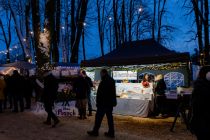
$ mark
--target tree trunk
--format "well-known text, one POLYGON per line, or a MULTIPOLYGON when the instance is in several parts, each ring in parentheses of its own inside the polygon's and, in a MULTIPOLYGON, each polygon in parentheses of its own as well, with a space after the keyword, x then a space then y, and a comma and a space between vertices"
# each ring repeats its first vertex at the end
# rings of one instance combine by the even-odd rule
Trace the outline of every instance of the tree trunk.
POLYGON ((155 25, 156 21, 155 23, 156 19, 156 0, 154 0, 154 5, 153 9, 154 11, 153 15, 152 28, 152 37, 154 41, 155 39, 155 25))
POLYGON ((83 60, 86 60, 85 45, 85 32, 83 27, 82 34, 82 40, 83 54, 83 60))
POLYGON ((61 5, 60 0, 56 0, 56 29, 54 33, 53 39, 53 43, 52 56, 53 62, 59 62, 59 50, 58 50, 60 38, 60 27, 61 29, 60 24, 60 17, 61 11, 60 13, 61 8, 60 10, 61 5))
POLYGON ((158 36, 157 41, 159 44, 162 39, 161 32, 162 25, 162 21, 163 15, 165 11, 165 8, 166 0, 163 0, 163 2, 161 10, 160 9, 161 0, 159 0, 158 7, 158 36))
POLYGON ((129 34, 129 38, 128 36, 129 40, 128 38, 129 42, 132 41, 132 25, 133 11, 133 7, 134 9, 133 4, 133 0, 130 0, 129 9, 129 15, 128 28, 129 32, 128 30, 129 34))
MULTIPOLYGON (((98 22, 98 29, 99 35, 100 45, 101 51, 101 55, 104 56, 104 30, 103 25, 104 27, 103 23, 104 25, 103 21, 104 13, 104 5, 101 9, 101 2, 100 0, 97 0, 97 8, 98 22), (101 11, 102 9, 102 18, 101 15, 101 11)), ((105 5, 105 1, 103 0, 103 4, 105 5)))
POLYGON ((79 13, 78 20, 76 36, 75 40, 72 47, 72 52, 70 62, 73 63, 78 63, 78 59, 79 47, 80 40, 82 33, 82 31, 84 27, 84 23, 87 11, 87 8, 88 0, 82 0, 81 7, 78 8, 81 8, 77 10, 81 11, 77 13, 79 13))
POLYGON ((39 0, 31 0, 32 12, 32 18, 33 22, 32 23, 34 34, 34 38, 35 54, 35 60, 38 67, 38 69, 40 69, 44 66, 44 62, 42 60, 43 56, 39 47, 40 43, 40 20, 39 5, 39 0))
POLYGON ((72 51, 75 39, 76 30, 75 19, 75 0, 71 0, 71 51, 72 51))
POLYGON ((30 4, 31 3, 27 2, 25 8, 25 19, 26 33, 26 41, 27 45, 26 46, 27 54, 26 59, 30 59, 31 58, 30 54, 31 56, 31 52, 30 49, 31 51, 30 44, 30 22, 29 24, 30 20, 30 4))
POLYGON ((116 0, 113 0, 113 8, 114 22, 114 26, 115 40, 115 47, 117 48, 119 44, 118 30, 117 23, 118 23, 117 14, 117 7, 116 0))
POLYGON ((122 30, 121 28, 122 32, 122 34, 121 32, 122 36, 122 43, 123 45, 126 41, 126 28, 125 15, 125 0, 123 0, 122 5, 122 10, 121 8, 122 12, 122 30))
POLYGON ((55 1, 53 0, 48 0, 46 4, 45 13, 45 30, 46 28, 45 32, 47 36, 47 43, 45 44, 49 45, 44 47, 48 47, 50 51, 48 53, 50 54, 45 55, 46 57, 45 56, 46 60, 45 59, 46 63, 49 63, 50 61, 50 57, 52 54, 53 48, 54 50, 53 42, 54 40, 52 39, 55 39, 55 33, 54 35, 55 31, 54 33, 55 29, 55 1))
POLYGON ((210 64, 209 51, 210 44, 209 43, 209 16, 208 18, 209 14, 208 0, 205 0, 204 6, 205 8, 205 13, 204 14, 205 18, 204 25, 204 29, 205 43, 204 54, 205 52, 205 62, 207 65, 210 64))
MULTIPOLYGON (((199 11, 198 10, 200 9, 194 8, 195 19, 197 28, 198 41, 199 53, 200 55, 203 51, 203 47, 202 36, 202 20, 200 18, 198 13, 199 11)), ((196 0, 195 3, 192 3, 198 5, 198 1, 196 0)), ((203 6, 202 3, 201 6, 203 6)), ((195 7, 195 6, 196 5, 192 6, 195 7)))

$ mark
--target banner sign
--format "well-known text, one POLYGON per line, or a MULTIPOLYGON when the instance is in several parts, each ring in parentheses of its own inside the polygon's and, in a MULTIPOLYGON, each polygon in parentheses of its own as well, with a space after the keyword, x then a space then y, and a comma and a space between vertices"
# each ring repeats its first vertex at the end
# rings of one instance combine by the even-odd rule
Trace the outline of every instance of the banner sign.
POLYGON ((113 78, 116 80, 137 80, 137 72, 135 71, 113 71, 113 78))

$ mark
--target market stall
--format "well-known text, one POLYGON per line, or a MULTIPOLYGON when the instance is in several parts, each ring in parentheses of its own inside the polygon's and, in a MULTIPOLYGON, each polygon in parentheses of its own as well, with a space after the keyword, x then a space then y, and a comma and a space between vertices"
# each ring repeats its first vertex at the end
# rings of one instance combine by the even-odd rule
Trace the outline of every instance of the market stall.
MULTIPOLYGON (((78 64, 66 63, 54 63, 51 71, 52 73, 56 78, 58 82, 58 86, 57 97, 56 101, 54 105, 54 111, 56 115, 61 117, 65 116, 69 117, 72 116, 76 116, 78 115, 78 111, 76 107, 75 108, 76 99, 76 95, 73 91, 73 84, 75 79, 78 75, 79 69, 80 71, 80 67, 78 64)), ((43 113, 47 113, 44 110, 43 103, 39 102, 37 102, 36 108, 32 111, 37 114, 43 113)), ((39 83, 43 85, 39 87, 44 87, 43 82, 41 82, 39 83)))
POLYGON ((3 69, 8 69, 9 71, 5 73, 5 74, 7 73, 11 75, 13 71, 13 70, 17 70, 21 72, 22 73, 26 72, 27 70, 29 73, 29 75, 34 75, 36 70, 36 65, 34 64, 28 63, 30 62, 20 61, 16 61, 14 62, 5 64, 1 64, 0 67, 2 67, 2 69, 5 68, 3 69))
MULTIPOLYGON (((188 86, 190 77, 189 70, 189 53, 179 53, 168 49, 163 46, 155 41, 151 39, 146 39, 148 40, 136 41, 126 43, 109 53, 101 57, 94 59, 81 62, 81 66, 85 68, 89 73, 87 73, 91 76, 96 88, 95 91, 96 92, 98 84, 100 81, 99 71, 104 67, 108 69, 111 76, 115 79, 116 83, 117 96, 118 106, 114 109, 114 113, 118 114, 127 115, 131 115, 144 117, 148 116, 153 109, 153 90, 152 79, 150 88, 146 88, 141 85, 142 76, 146 73, 150 74, 151 80, 154 75, 160 74, 164 75, 164 79, 167 85, 168 90, 174 89, 178 86, 188 86)), ((95 105, 95 94, 93 91, 92 102, 95 105)))

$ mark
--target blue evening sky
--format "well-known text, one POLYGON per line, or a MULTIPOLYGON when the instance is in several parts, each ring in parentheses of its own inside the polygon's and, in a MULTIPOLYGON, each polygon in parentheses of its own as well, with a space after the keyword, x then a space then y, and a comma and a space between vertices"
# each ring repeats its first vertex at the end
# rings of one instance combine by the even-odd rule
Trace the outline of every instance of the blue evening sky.
MULTIPOLYGON (((171 0, 167 2, 167 9, 169 12, 168 18, 163 22, 169 23, 178 29, 175 31, 177 32, 173 33, 173 41, 171 41, 165 45, 167 48, 180 52, 189 52, 192 54, 195 47, 197 47, 197 42, 195 41, 188 42, 186 41, 190 40, 193 35, 194 34, 187 34, 187 32, 193 29, 194 30, 196 29, 194 25, 192 24, 193 18, 193 16, 183 16, 186 14, 186 10, 182 8, 183 0, 171 0)), ((100 56, 101 55, 99 39, 97 29, 97 22, 93 23, 89 23, 88 19, 87 21, 85 41, 86 51, 86 55, 87 59, 95 58, 100 56)), ((5 51, 5 45, 1 40, 0 43, 0 51, 5 51)), ((109 50, 109 46, 108 46, 105 41, 105 52, 106 54, 109 50)), ((82 49, 80 46, 80 59, 82 59, 83 58, 82 53, 82 49)), ((2 34, 1 36, 0 34, 0 38, 3 38, 2 34)))

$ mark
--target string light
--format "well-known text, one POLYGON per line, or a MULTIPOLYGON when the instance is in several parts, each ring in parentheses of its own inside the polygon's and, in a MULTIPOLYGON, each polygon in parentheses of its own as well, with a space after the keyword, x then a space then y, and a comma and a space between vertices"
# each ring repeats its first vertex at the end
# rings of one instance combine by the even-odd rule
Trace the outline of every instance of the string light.
POLYGON ((137 10, 140 12, 144 11, 143 10, 143 8, 141 7, 137 10))
POLYGON ((83 25, 84 26, 88 25, 84 22, 83 25))
POLYGON ((8 52, 8 50, 2 51, 0 51, 0 54, 6 54, 10 51, 16 50, 18 47, 16 45, 14 46, 11 48, 10 47, 8 52))

